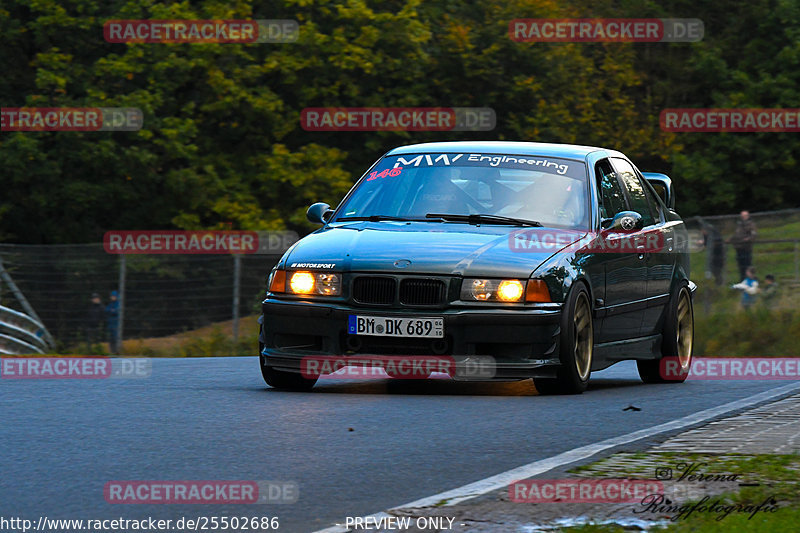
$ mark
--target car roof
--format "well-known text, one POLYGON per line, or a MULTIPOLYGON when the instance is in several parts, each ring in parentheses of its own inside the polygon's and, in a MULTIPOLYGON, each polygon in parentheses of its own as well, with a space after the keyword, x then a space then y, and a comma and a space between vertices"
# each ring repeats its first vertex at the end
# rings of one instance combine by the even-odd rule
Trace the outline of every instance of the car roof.
POLYGON ((578 145, 551 143, 505 141, 452 141, 450 142, 440 142, 424 143, 401 146, 388 151, 387 156, 411 154, 428 153, 476 152, 515 155, 532 155, 584 160, 591 152, 604 152, 608 156, 625 157, 620 152, 603 148, 578 145))

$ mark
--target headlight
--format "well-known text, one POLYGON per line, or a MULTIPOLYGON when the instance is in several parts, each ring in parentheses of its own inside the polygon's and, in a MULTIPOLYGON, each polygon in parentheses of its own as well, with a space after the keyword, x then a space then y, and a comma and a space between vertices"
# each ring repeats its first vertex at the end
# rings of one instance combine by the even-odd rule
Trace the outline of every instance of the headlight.
POLYGON ((502 301, 506 301, 511 302, 520 300, 524 292, 523 284, 518 280, 502 280, 498 286, 497 293, 497 297, 502 301))
POLYGON ((472 299, 482 301, 489 300, 493 294, 494 285, 493 284, 493 280, 485 280, 476 279, 472 280, 464 280, 462 287, 461 299, 472 299))
POLYGON ((336 296, 340 294, 341 290, 341 278, 339 274, 329 274, 321 273, 315 275, 315 285, 317 293, 320 294, 330 296, 336 296))
POLYGON ((341 274, 321 273, 302 271, 298 271, 289 273, 279 270, 274 273, 270 283, 270 292, 277 293, 286 293, 304 295, 313 295, 336 296, 341 295, 341 274))
POLYGON ((522 301, 533 302, 551 302, 550 296, 546 284, 541 280, 524 280, 510 279, 506 280, 486 279, 463 279, 460 299, 466 301, 518 302, 522 301))
POLYGON ((311 294, 315 288, 315 278, 313 274, 309 272, 296 272, 291 275, 289 284, 291 292, 298 294, 311 294))

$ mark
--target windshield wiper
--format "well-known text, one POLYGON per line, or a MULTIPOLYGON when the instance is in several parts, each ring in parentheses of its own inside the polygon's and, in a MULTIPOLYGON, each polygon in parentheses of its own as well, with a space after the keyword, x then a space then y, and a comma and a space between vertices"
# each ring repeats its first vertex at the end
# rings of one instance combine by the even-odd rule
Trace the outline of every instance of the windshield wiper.
MULTIPOLYGON (((346 221, 369 221, 373 222, 386 221, 418 221, 427 222, 431 220, 423 218, 402 217, 387 215, 371 215, 369 216, 364 216, 342 217, 337 218, 335 222, 346 221)), ((435 216, 430 218, 436 218, 435 216)))
POLYGON ((488 224, 500 224, 537 227, 542 227, 541 222, 497 215, 485 214, 468 214, 470 215, 453 214, 427 213, 425 218, 436 218, 448 221, 460 222, 464 222, 475 225, 483 223, 488 224))

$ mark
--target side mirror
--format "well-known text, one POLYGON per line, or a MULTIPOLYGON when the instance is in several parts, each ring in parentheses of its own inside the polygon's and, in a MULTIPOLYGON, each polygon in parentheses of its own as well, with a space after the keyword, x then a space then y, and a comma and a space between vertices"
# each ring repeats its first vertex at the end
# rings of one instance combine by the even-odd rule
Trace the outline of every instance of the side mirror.
POLYGON ((654 189, 661 198, 666 206, 670 209, 675 210, 675 197, 671 180, 666 174, 645 172, 642 174, 648 182, 654 189))
POLYGON ((310 222, 320 224, 326 223, 334 211, 330 209, 330 204, 319 202, 311 205, 307 211, 307 218, 310 222))
POLYGON ((643 227, 643 218, 639 213, 632 211, 623 211, 608 219, 603 219, 601 222, 601 227, 611 232, 631 232, 641 230, 643 227))

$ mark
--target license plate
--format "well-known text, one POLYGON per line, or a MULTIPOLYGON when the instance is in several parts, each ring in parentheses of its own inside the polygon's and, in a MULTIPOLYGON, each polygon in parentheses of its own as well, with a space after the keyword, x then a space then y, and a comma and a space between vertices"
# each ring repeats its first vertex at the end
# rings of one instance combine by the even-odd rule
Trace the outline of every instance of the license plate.
POLYGON ((348 333, 358 335, 397 337, 436 338, 444 338, 443 318, 425 317, 403 318, 354 315, 349 315, 348 324, 348 333))

